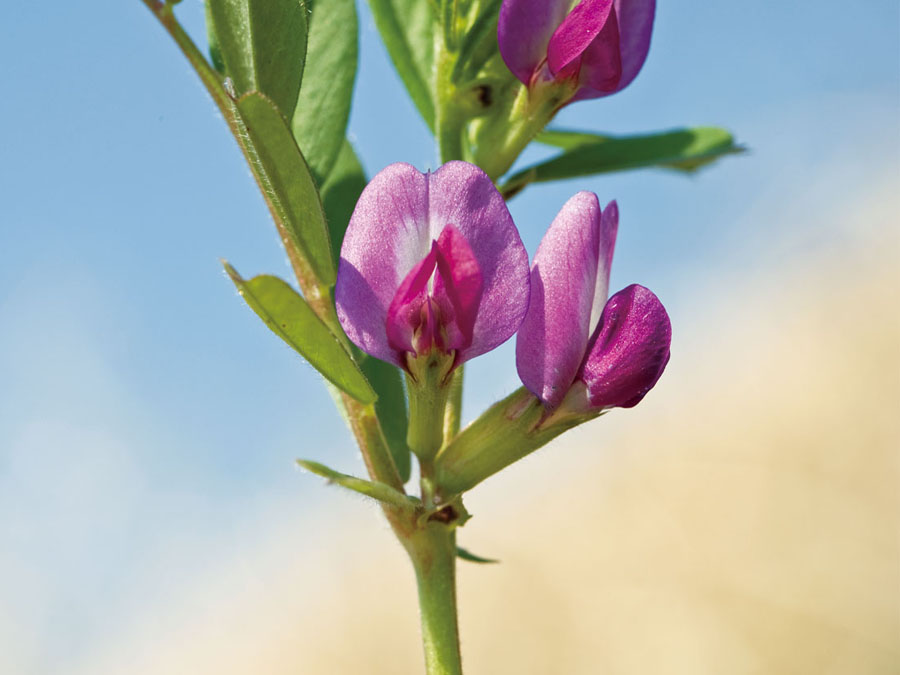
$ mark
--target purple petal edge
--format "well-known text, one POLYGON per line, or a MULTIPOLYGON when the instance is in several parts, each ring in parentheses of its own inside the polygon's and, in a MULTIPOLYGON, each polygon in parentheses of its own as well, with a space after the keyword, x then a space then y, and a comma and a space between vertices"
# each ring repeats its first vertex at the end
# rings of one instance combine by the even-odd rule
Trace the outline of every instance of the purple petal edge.
POLYGON ((602 31, 613 7, 613 0, 582 0, 564 19, 552 34, 547 47, 547 62, 551 73, 556 77, 567 67, 580 61, 581 56, 602 31))
POLYGON ((547 58, 548 44, 554 32, 569 12, 570 4, 567 0, 504 0, 500 9, 498 23, 498 44, 501 55, 508 68, 522 82, 528 86, 536 68, 547 58))
POLYGON ((598 284, 598 269, 603 258, 603 275, 608 278, 607 251, 601 251, 601 241, 609 238, 601 236, 602 212, 596 195, 589 192, 579 192, 567 201, 548 229, 536 252, 531 272, 531 298, 528 311, 517 336, 516 355, 518 373, 524 385, 551 409, 559 404, 574 381, 585 355, 589 336, 592 307, 598 284))
POLYGON ((635 79, 643 66, 649 51, 655 14, 656 0, 615 0, 614 4, 619 34, 619 46, 621 61, 621 74, 617 85, 611 89, 598 89, 590 86, 590 82, 585 82, 570 102, 607 96, 624 89, 635 79))
POLYGON ((588 399, 592 408, 632 407, 640 401, 660 378, 670 358, 671 325, 667 312, 655 294, 644 287, 636 284, 627 287, 610 298, 603 312, 598 327, 591 340, 587 357, 578 376, 586 383, 588 399))
POLYGON ((365 352, 382 360, 402 366, 398 353, 389 342, 386 329, 388 311, 402 282, 409 273, 429 252, 432 240, 428 226, 428 192, 427 177, 409 164, 395 162, 375 175, 362 192, 350 220, 342 245, 335 290, 335 299, 338 318, 349 339, 365 352))

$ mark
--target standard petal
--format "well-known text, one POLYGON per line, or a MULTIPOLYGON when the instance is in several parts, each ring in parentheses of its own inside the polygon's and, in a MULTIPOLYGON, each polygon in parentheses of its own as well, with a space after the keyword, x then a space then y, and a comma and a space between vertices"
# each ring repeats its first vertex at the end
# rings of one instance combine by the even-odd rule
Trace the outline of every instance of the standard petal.
POLYGON ((363 191, 353 213, 342 245, 335 294, 338 317, 349 338, 365 352, 380 359, 400 365, 397 352, 390 346, 386 331, 388 310, 401 283, 409 273, 430 251, 432 240, 428 219, 428 185, 426 176, 408 164, 398 163, 387 167, 376 175, 363 191))
POLYGON ((570 0, 504 0, 500 8, 498 24, 498 42, 501 55, 508 68, 519 80, 528 85, 537 66, 547 58, 547 50, 550 39, 556 29, 566 16, 571 6, 570 0))
POLYGON ((509 338, 518 330, 528 306, 529 288, 528 256, 504 201, 488 176, 474 165, 459 161, 446 163, 428 178, 429 197, 428 208, 431 237, 436 240, 447 225, 454 225, 473 253, 482 276, 482 292, 472 332, 472 344, 460 350, 457 361, 462 362, 493 349, 509 338))
MULTIPOLYGON (((605 293, 608 276, 608 262, 612 254, 612 246, 601 255, 601 209, 596 195, 589 192, 579 192, 568 200, 554 220, 536 251, 531 273, 531 297, 528 312, 517 337, 517 367, 519 375, 525 386, 551 408, 559 404, 573 382, 584 359, 589 338, 592 307, 598 284, 598 271, 602 272, 603 281, 601 291, 605 293)), ((605 238, 609 242, 610 233, 606 231, 605 238)), ((610 235, 614 243, 615 228, 610 235)))
POLYGON ((607 21, 613 6, 613 0, 582 0, 559 25, 550 38, 547 49, 548 66, 554 77, 569 74, 565 70, 570 66, 577 68, 583 53, 600 33, 607 21))
POLYGON ((665 308, 653 293, 640 285, 631 285, 611 297, 606 306, 597 329, 592 338, 588 353, 579 376, 586 383, 589 403, 593 408, 631 407, 637 404, 656 383, 662 374, 670 357, 671 325, 665 308))

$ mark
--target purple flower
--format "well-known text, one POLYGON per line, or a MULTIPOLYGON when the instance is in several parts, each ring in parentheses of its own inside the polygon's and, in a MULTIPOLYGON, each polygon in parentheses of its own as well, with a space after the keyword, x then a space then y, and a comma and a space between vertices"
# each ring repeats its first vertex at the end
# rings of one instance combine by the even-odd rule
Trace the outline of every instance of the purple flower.
POLYGON ((335 295, 339 320, 350 339, 364 352, 407 369, 407 355, 422 356, 434 349, 454 355, 454 366, 494 348, 516 333, 527 310, 529 291, 528 257, 506 205, 488 176, 473 164, 455 161, 425 175, 406 163, 392 164, 376 175, 364 190, 354 210, 342 246, 335 295))
POLYGON ((652 292, 640 285, 631 285, 607 299, 610 270, 618 225, 618 207, 613 201, 602 212, 596 195, 580 191, 563 206, 538 248, 531 270, 531 297, 528 312, 517 337, 517 368, 524 385, 551 409, 556 408, 571 390, 578 398, 575 405, 585 410, 635 406, 659 379, 670 357, 671 325, 664 307, 652 292))
POLYGON ((529 88, 539 81, 572 82, 576 89, 572 100, 602 97, 624 89, 635 78, 644 63, 649 47, 655 10, 655 0, 582 0, 573 7, 573 0, 503 0, 499 15, 498 40, 502 57, 513 74, 529 88))

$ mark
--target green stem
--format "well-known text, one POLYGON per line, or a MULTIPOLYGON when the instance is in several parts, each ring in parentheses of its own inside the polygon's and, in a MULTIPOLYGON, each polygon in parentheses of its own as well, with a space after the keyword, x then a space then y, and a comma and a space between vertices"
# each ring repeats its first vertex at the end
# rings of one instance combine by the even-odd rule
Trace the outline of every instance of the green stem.
POLYGON ((463 133, 467 120, 466 112, 459 106, 457 86, 450 79, 457 57, 446 49, 442 41, 437 42, 435 60, 435 90, 436 97, 435 122, 435 134, 441 162, 464 159, 463 133))
POLYGON ((224 89, 221 77, 211 66, 175 18, 172 8, 172 4, 163 2, 159 0, 142 0, 155 16, 170 35, 198 74, 205 87, 227 120, 231 115, 228 105, 228 97, 224 89))
POLYGON ((429 522, 424 529, 418 531, 406 542, 416 575, 419 599, 423 642, 427 675, 462 675, 457 616, 455 568, 456 562, 455 529, 438 522, 429 522))

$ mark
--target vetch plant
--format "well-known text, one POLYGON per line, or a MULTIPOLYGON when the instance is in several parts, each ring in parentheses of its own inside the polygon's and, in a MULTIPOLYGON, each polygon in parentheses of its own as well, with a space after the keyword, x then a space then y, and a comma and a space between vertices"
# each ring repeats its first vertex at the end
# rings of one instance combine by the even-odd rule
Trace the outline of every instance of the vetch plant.
POLYGON ((647 57, 656 3, 622 0, 368 0, 374 19, 402 82, 434 136, 442 165, 431 173, 400 162, 384 168, 369 182, 346 133, 357 63, 355 0, 206 0, 208 58, 175 19, 175 1, 143 0, 190 62, 230 128, 267 203, 299 287, 268 274, 245 279, 227 262, 224 268, 246 302, 270 329, 322 373, 359 446, 369 477, 352 477, 306 459, 298 464, 330 482, 376 500, 413 564, 419 593, 426 671, 430 674, 462 673, 456 606, 455 567, 457 558, 485 562, 456 545, 457 533, 469 517, 463 502, 466 491, 572 428, 616 408, 634 407, 660 379, 670 355, 671 325, 661 301, 646 288, 633 284, 607 299, 610 268, 619 220, 615 201, 602 210, 595 194, 580 191, 565 204, 541 243, 531 265, 505 201, 534 183, 649 167, 691 172, 740 149, 726 130, 702 127, 626 137, 545 128, 563 105, 617 93, 634 79, 647 57), (467 363, 517 334, 517 367, 524 386, 493 405, 465 429, 459 429, 464 373, 467 363), (509 173, 518 156, 533 141, 560 149, 555 158, 509 173), (410 485, 413 456, 418 464, 419 486, 410 485))

